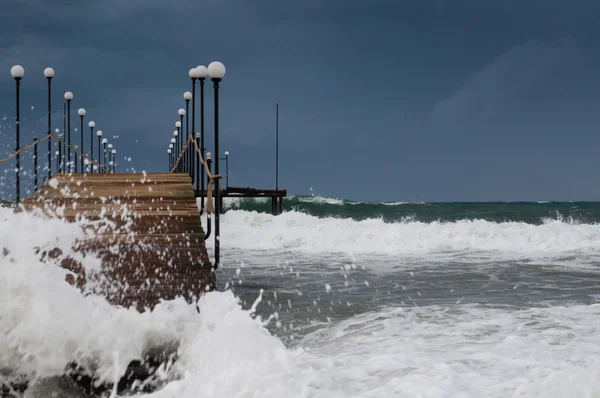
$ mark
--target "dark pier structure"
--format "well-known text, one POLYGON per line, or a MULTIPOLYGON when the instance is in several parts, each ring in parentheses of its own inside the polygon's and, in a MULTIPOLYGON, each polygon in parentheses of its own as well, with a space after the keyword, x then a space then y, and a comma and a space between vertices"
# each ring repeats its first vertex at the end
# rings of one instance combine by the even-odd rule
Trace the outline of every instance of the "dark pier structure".
MULTIPOLYGON (((219 87, 226 69, 221 62, 212 62, 208 68, 200 66, 189 71, 193 91, 184 93, 185 107, 177 112, 176 131, 168 137, 169 170, 162 173, 118 173, 117 151, 100 130, 93 131, 97 122, 89 121, 89 133, 84 131, 84 117, 91 113, 82 108, 78 110, 80 129, 79 134, 71 134, 71 106, 75 95, 67 91, 64 95, 62 129, 52 130, 52 82, 54 70, 47 67, 43 74, 48 83, 48 131, 40 138, 35 138, 29 146, 21 146, 20 91, 25 69, 17 64, 10 70, 16 85, 15 151, 0 162, 15 162, 10 168, 15 170, 15 211, 80 223, 86 237, 72 243, 71 252, 100 259, 101 265, 93 274, 86 274, 85 267, 69 254, 51 246, 35 253, 50 266, 60 266, 71 271, 64 281, 86 292, 90 278, 103 283, 95 284, 93 293, 103 295, 114 306, 133 307, 141 311, 152 308, 161 301, 182 297, 190 303, 216 288, 216 270, 220 264, 220 216, 223 212, 223 197, 271 198, 273 216, 281 214, 287 190, 273 189, 230 187, 221 188, 218 160, 211 168, 211 155, 204 146, 204 84, 207 77, 212 81, 214 93, 214 153, 219 154, 219 87), (22 153, 29 150, 33 152, 33 194, 26 199, 21 194, 22 153), (196 82, 200 82, 200 130, 196 130, 196 82), (214 239, 214 262, 210 261, 205 243, 208 238, 214 239), (203 228, 200 215, 207 213, 207 225, 203 228), (192 103, 191 124, 188 111, 190 99, 192 103)), ((158 353, 132 362, 118 385, 118 392, 129 390, 138 380, 151 380, 155 371, 172 353, 158 353)), ((80 368, 78 364, 72 364, 64 373, 88 392, 103 391, 113 387, 94 383, 94 373, 80 368)), ((16 396, 27 388, 28 381, 5 381, 0 378, 0 397, 16 396)), ((145 391, 160 387, 149 383, 145 391)), ((7 256, 8 248, 0 251, 7 256)))

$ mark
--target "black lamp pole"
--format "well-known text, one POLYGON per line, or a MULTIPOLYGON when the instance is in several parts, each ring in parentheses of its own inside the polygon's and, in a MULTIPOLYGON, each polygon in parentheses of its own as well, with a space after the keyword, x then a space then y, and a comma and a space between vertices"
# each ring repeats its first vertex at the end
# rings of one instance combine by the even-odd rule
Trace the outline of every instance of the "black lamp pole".
POLYGON ((34 191, 35 193, 38 189, 38 142, 37 138, 33 138, 34 146, 34 191))
MULTIPOLYGON (((54 70, 51 68, 47 68, 44 70, 44 74, 47 79, 48 83, 48 135, 50 136, 51 132, 51 82, 54 75, 54 70)), ((48 181, 51 177, 52 171, 52 167, 51 144, 52 140, 49 136, 48 141, 48 181)))
POLYGON ((83 131, 84 127, 84 119, 85 113, 86 115, 85 109, 81 108, 78 112, 79 112, 80 120, 80 145, 81 167, 81 172, 85 174, 84 155, 84 135, 83 131))
MULTIPOLYGON (((15 80, 16 84, 16 147, 16 151, 20 151, 20 86, 21 80, 24 75, 24 70, 20 65, 15 65, 11 70, 11 74, 15 80)), ((16 159, 16 202, 19 203, 20 201, 20 154, 21 153, 17 152, 16 159)))
MULTIPOLYGON (((71 172, 71 125, 70 110, 72 97, 73 97, 71 92, 67 92, 66 94, 65 92, 65 98, 67 101, 67 137, 68 165, 68 171, 71 172)), ((77 163, 76 161, 75 164, 77 163)))
POLYGON ((61 167, 61 171, 64 172, 66 171, 66 164, 64 160, 65 154, 67 153, 66 140, 65 142, 66 134, 66 108, 67 106, 65 101, 63 104, 63 142, 59 144, 62 145, 62 150, 61 167))
MULTIPOLYGON (((204 130, 204 90, 205 76, 199 78, 200 84, 200 116, 201 120, 200 145, 200 151, 204 159, 205 157, 205 153, 204 130)), ((201 194, 201 213, 203 213, 205 206, 205 189, 204 191, 205 183, 205 170, 203 170, 199 173, 201 180, 200 184, 201 194)))
POLYGON ((104 169, 104 173, 107 173, 107 165, 108 167, 107 160, 107 143, 105 140, 103 145, 104 169))
POLYGON ((176 172, 179 172, 181 167, 180 162, 178 162, 179 157, 181 154, 181 129, 180 127, 176 127, 177 134, 176 137, 177 144, 176 142, 177 150, 177 155, 176 160, 177 164, 177 168, 176 172))
POLYGON ((91 121, 87 124, 90 128, 90 155, 89 172, 93 174, 94 157, 93 154, 94 149, 93 146, 93 135, 94 137, 93 131, 95 126, 95 122, 91 121))
POLYGON ((109 174, 112 173, 112 144, 108 144, 107 149, 108 147, 108 162, 107 164, 108 168, 108 172, 109 174))
POLYGON ((98 168, 97 173, 101 173, 101 143, 102 131, 99 130, 96 134, 98 138, 98 168))
MULTIPOLYGON (((219 179, 216 179, 215 184, 215 238, 214 245, 215 261, 214 268, 218 268, 220 260, 220 215, 221 211, 220 204, 220 198, 221 196, 219 179)), ((219 77, 212 77, 214 92, 214 151, 218 159, 219 149, 219 83, 222 79, 219 77)), ((214 165, 215 171, 215 175, 219 175, 219 162, 217 158, 214 165)))
POLYGON ((57 157, 58 155, 57 164, 57 172, 60 173, 62 169, 61 165, 62 157, 62 144, 61 142, 62 134, 59 133, 58 127, 55 131, 57 138, 58 150, 56 153, 57 157))
MULTIPOLYGON (((185 99, 186 105, 186 114, 185 112, 186 120, 186 134, 184 142, 188 142, 189 138, 189 99, 185 99)), ((186 170, 190 176, 192 176, 191 171, 190 163, 191 147, 188 147, 186 150, 185 161, 186 159, 186 170)))
MULTIPOLYGON (((180 143, 180 154, 183 153, 183 149, 185 141, 184 137, 183 136, 183 119, 183 115, 184 114, 180 115, 180 122, 181 128, 179 129, 180 143)), ((185 165, 184 156, 179 164, 179 168, 180 172, 184 172, 185 170, 185 165)))
MULTIPOLYGON (((197 71, 196 67, 190 70, 189 74, 191 78, 192 82, 192 133, 195 138, 196 133, 195 122, 195 103, 196 89, 197 71)), ((197 197, 199 188, 198 183, 198 167, 194 167, 194 163, 196 160, 195 151, 194 147, 193 149, 191 158, 192 160, 191 166, 192 170, 192 185, 194 185, 194 172, 196 175, 195 192, 197 197)))
POLYGON ((225 153, 226 169, 226 187, 227 189, 229 185, 228 181, 229 177, 228 166, 228 160, 229 152, 226 151, 225 153))

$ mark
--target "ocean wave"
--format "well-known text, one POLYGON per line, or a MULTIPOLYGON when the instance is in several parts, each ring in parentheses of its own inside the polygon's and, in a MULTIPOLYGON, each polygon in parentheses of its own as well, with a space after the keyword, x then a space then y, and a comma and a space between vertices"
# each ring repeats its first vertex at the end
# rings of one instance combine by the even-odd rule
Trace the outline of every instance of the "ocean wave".
MULTIPOLYGON (((311 253, 367 253, 390 255, 403 254, 442 253, 462 251, 490 251, 512 253, 600 252, 600 224, 584 224, 569 220, 545 218, 539 226, 522 222, 492 222, 484 220, 462 220, 451 222, 419 222, 409 216, 398 222, 384 222, 381 218, 358 221, 346 218, 320 218, 299 212, 290 211, 278 216, 255 212, 237 210, 228 212, 221 217, 221 247, 254 250, 297 251, 311 253)), ((206 217, 202 221, 206 226, 206 217)))
MULTIPOLYGON (((353 206, 360 205, 368 205, 399 206, 415 204, 427 204, 422 201, 417 201, 407 202, 403 201, 393 202, 375 202, 355 201, 346 199, 326 197, 314 195, 313 196, 289 195, 284 198, 284 202, 289 206, 293 206, 297 203, 320 205, 325 205, 340 206, 349 205, 353 206)), ((225 209, 244 209, 244 207, 259 204, 261 205, 269 203, 271 199, 268 197, 246 198, 226 197, 223 201, 225 209)))
MULTIPOLYGON (((260 301, 277 300, 273 292, 261 292, 250 309, 245 309, 231 291, 206 293, 197 303, 188 304, 180 300, 165 301, 145 313, 111 306, 101 296, 84 295, 64 281, 66 270, 41 261, 38 250, 57 246, 68 252, 73 241, 82 237, 79 225, 0 210, 0 246, 0 346, 1 382, 10 381, 15 374, 24 375, 32 381, 28 396, 66 396, 52 381, 73 361, 93 367, 98 381, 114 382, 124 375, 127 364, 164 345, 177 346, 178 360, 158 375, 166 384, 160 391, 136 396, 149 398, 258 396, 265 397, 400 397, 453 395, 458 396, 588 396, 600 393, 596 375, 600 369, 597 326, 600 304, 512 310, 475 305, 384 308, 325 325, 289 348, 266 328, 279 320, 277 311, 257 316, 260 301)), ((437 250, 444 247, 489 247, 499 250, 533 248, 540 250, 564 250, 571 245, 584 250, 598 250, 599 226, 547 219, 542 225, 472 221, 428 224, 410 221, 389 224, 377 219, 360 222, 344 219, 320 219, 293 211, 277 217, 242 211, 231 211, 223 216, 223 243, 255 248, 266 245, 279 250, 287 244, 299 250, 331 250, 338 246, 363 250, 370 244, 402 250, 414 247, 437 250)), ((76 258, 91 270, 97 265, 92 255, 76 258)), ((323 293, 324 304, 333 298, 333 293, 323 293)))

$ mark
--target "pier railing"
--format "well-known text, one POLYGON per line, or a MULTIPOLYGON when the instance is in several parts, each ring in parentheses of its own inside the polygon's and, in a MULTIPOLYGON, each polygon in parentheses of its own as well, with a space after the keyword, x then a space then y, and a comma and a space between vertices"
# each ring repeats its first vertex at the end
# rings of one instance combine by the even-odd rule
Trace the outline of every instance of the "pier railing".
MULTIPOLYGON (((200 172, 205 173, 207 179, 206 204, 202 201, 201 215, 205 211, 207 214, 207 221, 205 239, 209 239, 211 232, 211 214, 215 214, 214 222, 215 226, 214 241, 214 254, 215 258, 214 269, 218 268, 220 259, 220 225, 219 221, 221 210, 219 206, 220 202, 220 191, 219 182, 222 176, 218 174, 212 174, 211 165, 210 153, 207 153, 207 159, 205 160, 197 142, 199 137, 194 138, 194 134, 190 134, 187 141, 181 144, 179 153, 177 157, 170 160, 170 173, 182 172, 186 172, 191 176, 192 184, 196 175, 196 181, 200 172), (213 195, 217 197, 213 201, 213 195), (202 165, 202 172, 199 165, 202 165)), ((204 197, 204 188, 202 185, 202 200, 204 197)))
MULTIPOLYGON (((215 213, 215 208, 213 198, 213 186, 223 177, 220 175, 213 175, 211 171, 211 167, 209 163, 212 159, 205 160, 198 145, 197 141, 191 133, 189 139, 181 146, 181 152, 173 162, 170 173, 174 173, 179 171, 186 170, 192 179, 193 182, 195 174, 193 165, 196 161, 203 168, 208 180, 206 194, 207 202, 205 208, 202 210, 208 213, 215 213), (187 152, 188 148, 192 148, 189 153, 187 152), (193 156, 195 152, 198 156, 193 156), (185 167, 182 166, 186 163, 185 167)), ((197 169, 196 172, 201 171, 197 169)))
MULTIPOLYGON (((19 148, 9 156, 0 160, 0 164, 8 162, 15 158, 18 158, 16 169, 16 195, 17 203, 20 202, 20 179, 21 167, 19 158, 21 153, 34 149, 34 154, 33 159, 34 193, 38 188, 39 167, 38 156, 38 144, 53 138, 59 143, 59 150, 56 154, 56 173, 61 173, 67 171, 72 172, 73 167, 65 163, 64 148, 70 148, 73 152, 73 165, 77 164, 78 159, 82 159, 87 162, 89 169, 80 171, 84 173, 88 170, 94 170, 100 173, 115 172, 105 165, 101 164, 99 161, 90 159, 90 154, 80 152, 76 145, 70 145, 60 137, 51 133, 42 138, 35 138, 32 144, 19 148)), ((49 176, 52 176, 52 170, 49 170, 49 176)), ((71 162, 69 158, 69 163, 71 162)))

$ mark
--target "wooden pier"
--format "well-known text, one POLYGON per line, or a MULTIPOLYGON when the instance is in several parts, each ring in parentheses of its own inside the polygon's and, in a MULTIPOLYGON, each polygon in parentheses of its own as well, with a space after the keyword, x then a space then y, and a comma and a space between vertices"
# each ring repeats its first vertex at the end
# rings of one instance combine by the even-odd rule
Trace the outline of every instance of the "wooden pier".
POLYGON ((72 222, 78 222, 86 233, 86 238, 74 244, 74 251, 83 255, 97 257, 102 261, 99 272, 86 273, 82 265, 75 259, 53 248, 45 248, 41 255, 47 260, 54 261, 74 273, 68 276, 68 282, 106 297, 113 305, 133 306, 140 310, 154 307, 161 299, 168 300, 181 296, 188 300, 195 300, 205 291, 213 290, 215 286, 215 277, 204 242, 205 237, 190 175, 183 173, 166 173, 162 174, 57 174, 33 195, 21 204, 25 210, 34 212, 38 211, 72 222))

